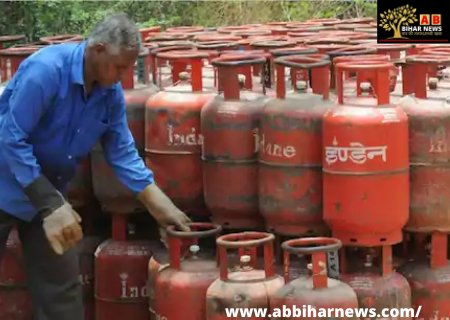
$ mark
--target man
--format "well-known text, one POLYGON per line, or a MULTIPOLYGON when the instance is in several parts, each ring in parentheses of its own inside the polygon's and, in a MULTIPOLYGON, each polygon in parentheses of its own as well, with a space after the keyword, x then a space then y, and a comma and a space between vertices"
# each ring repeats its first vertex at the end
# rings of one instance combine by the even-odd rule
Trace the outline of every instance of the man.
POLYGON ((81 291, 78 279, 78 262, 76 252, 72 249, 82 237, 79 216, 65 200, 62 194, 75 172, 77 166, 88 153, 99 138, 108 162, 121 182, 134 192, 162 227, 174 225, 183 230, 189 230, 189 220, 164 194, 155 184, 152 172, 148 170, 136 151, 133 138, 127 125, 123 92, 119 81, 123 73, 135 64, 139 50, 139 30, 124 14, 117 14, 107 18, 94 28, 88 40, 81 44, 65 44, 46 47, 24 61, 0 97, 0 203, 0 254, 3 253, 8 235, 13 226, 17 227, 22 244, 28 275, 29 289, 33 299, 34 310, 47 320, 83 320, 81 291))

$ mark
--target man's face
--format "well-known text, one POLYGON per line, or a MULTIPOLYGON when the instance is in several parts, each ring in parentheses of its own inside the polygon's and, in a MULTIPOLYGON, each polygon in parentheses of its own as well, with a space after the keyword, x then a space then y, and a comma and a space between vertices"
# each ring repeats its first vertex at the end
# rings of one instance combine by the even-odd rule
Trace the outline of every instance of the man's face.
POLYGON ((133 67, 139 54, 139 48, 124 48, 117 52, 112 52, 108 51, 107 45, 99 45, 94 48, 94 64, 98 83, 102 86, 107 87, 119 82, 128 69, 133 67))

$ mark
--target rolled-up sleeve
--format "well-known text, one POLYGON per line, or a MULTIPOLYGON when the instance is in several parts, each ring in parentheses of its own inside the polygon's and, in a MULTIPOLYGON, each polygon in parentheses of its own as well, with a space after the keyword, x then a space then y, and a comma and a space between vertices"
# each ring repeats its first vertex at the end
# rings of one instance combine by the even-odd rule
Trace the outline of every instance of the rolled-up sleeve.
POLYGON ((115 93, 114 106, 112 106, 111 118, 111 122, 108 129, 101 139, 102 146, 106 160, 113 170, 120 182, 130 190, 137 195, 149 185, 154 182, 154 177, 152 171, 147 168, 143 160, 139 155, 135 145, 134 139, 127 124, 125 102, 122 89, 118 87, 115 93))
POLYGON ((41 168, 33 152, 33 146, 29 144, 28 139, 46 111, 51 106, 59 87, 59 80, 56 70, 43 62, 35 61, 26 61, 21 66, 11 81, 11 88, 7 88, 3 94, 9 95, 8 109, 3 116, 3 120, 0 129, 0 146, 2 154, 8 164, 13 175, 38 211, 53 210, 64 203, 61 196, 52 185, 41 173, 41 168))

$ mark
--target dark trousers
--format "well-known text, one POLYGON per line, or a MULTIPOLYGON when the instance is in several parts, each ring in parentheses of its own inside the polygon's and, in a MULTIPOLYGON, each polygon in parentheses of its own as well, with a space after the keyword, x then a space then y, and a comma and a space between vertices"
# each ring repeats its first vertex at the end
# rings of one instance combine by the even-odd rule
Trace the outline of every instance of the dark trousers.
POLYGON ((57 255, 51 247, 45 235, 42 225, 42 219, 38 216, 31 223, 20 221, 5 213, 0 210, 0 260, 4 253, 7 239, 12 228, 16 226, 18 231, 22 247, 27 272, 28 282, 28 289, 31 295, 33 306, 33 319, 40 320, 83 320, 83 305, 81 284, 79 280, 79 270, 78 253, 76 249, 69 250, 64 255, 57 255))

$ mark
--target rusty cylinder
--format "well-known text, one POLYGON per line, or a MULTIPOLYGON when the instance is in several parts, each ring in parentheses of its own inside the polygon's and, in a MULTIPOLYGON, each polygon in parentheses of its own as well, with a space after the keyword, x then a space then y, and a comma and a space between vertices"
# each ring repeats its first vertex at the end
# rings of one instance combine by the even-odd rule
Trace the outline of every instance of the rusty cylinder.
MULTIPOLYGON (((281 310, 286 309, 292 312, 288 317, 304 319, 325 318, 328 317, 319 314, 313 315, 303 314, 303 310, 308 308, 299 309, 303 306, 313 306, 317 310, 324 308, 338 308, 342 310, 359 308, 356 294, 352 288, 343 282, 328 277, 327 272, 327 253, 337 251, 342 245, 340 240, 333 238, 302 238, 285 241, 282 245, 284 253, 284 262, 285 278, 286 284, 275 293, 270 299, 270 310, 273 319, 280 319, 283 315, 278 313, 281 310), (311 264, 307 266, 311 271, 311 277, 301 277, 291 281, 288 271, 290 264, 290 258, 291 254, 296 254, 311 255, 311 264), (293 310, 297 310, 297 314, 292 314, 293 310)), ((343 314, 342 318, 335 314, 334 319, 348 319, 343 314)))
POLYGON ((36 46, 28 47, 24 47, 13 47, 6 49, 0 50, 0 83, 8 81, 13 77, 22 62, 31 55, 36 52, 41 48, 36 46))
MULTIPOLYGON (((270 50, 293 47, 297 47, 297 43, 294 41, 267 40, 263 41, 259 40, 260 41, 251 42, 250 45, 251 48, 257 50, 262 50, 265 52, 270 52, 270 50)), ((276 81, 273 62, 273 56, 271 55, 267 60, 263 67, 264 68, 262 77, 261 81, 263 81, 266 88, 271 88, 276 81)))
POLYGON ((147 281, 147 266, 148 262, 151 257, 154 244, 148 241, 127 241, 127 227, 126 216, 121 214, 114 214, 113 221, 112 239, 107 240, 98 247, 95 253, 95 301, 96 320, 126 319, 141 320, 148 320, 148 296, 146 283, 147 281))
POLYGON ((338 238, 346 245, 368 246, 391 245, 402 242, 402 230, 408 220, 409 190, 408 127, 408 119, 403 110, 389 103, 389 71, 394 64, 380 61, 351 61, 336 64, 338 105, 325 114, 323 120, 323 182, 324 219, 331 229, 334 237, 338 238), (344 96, 344 72, 366 73, 372 71, 375 86, 370 93, 357 97, 344 96))
POLYGON ((28 320, 32 319, 32 312, 31 298, 27 290, 27 275, 20 241, 18 232, 15 228, 12 229, 6 242, 6 249, 2 256, 0 266, 0 319, 28 320))
POLYGON ((404 265, 398 269, 398 272, 405 276, 411 285, 412 299, 412 303, 416 313, 420 305, 421 309, 416 319, 444 319, 450 317, 450 307, 448 303, 448 298, 450 295, 450 263, 447 252, 448 246, 448 233, 434 232, 430 234, 422 233, 414 234, 418 241, 415 241, 418 248, 414 249, 421 251, 427 246, 427 238, 431 237, 431 245, 428 257, 422 256, 404 265))
POLYGON ((191 72, 190 79, 185 79, 159 92, 147 101, 145 113, 146 122, 145 133, 145 149, 147 166, 152 169, 159 186, 181 210, 192 216, 200 217, 208 214, 204 208, 201 153, 201 147, 203 143, 203 137, 200 131, 200 116, 203 106, 214 97, 214 93, 203 91, 202 82, 202 73, 203 61, 209 57, 208 53, 197 51, 170 51, 157 53, 157 58, 169 61, 173 64, 173 72, 183 69, 186 64, 191 65, 191 72))
POLYGON ((95 256, 95 252, 97 248, 103 241, 102 237, 88 235, 83 238, 80 243, 79 248, 79 257, 80 273, 79 277, 82 285, 83 291, 84 320, 95 320, 95 270, 94 266, 95 256))
POLYGON ((297 55, 281 57, 274 60, 278 82, 276 83, 277 99, 270 100, 265 106, 261 116, 259 132, 259 203, 260 211, 265 219, 267 230, 285 236, 316 235, 323 235, 327 229, 322 217, 322 116, 333 106, 329 99, 329 69, 330 61, 297 55), (286 66, 292 70, 311 71, 313 83, 312 92, 308 93, 286 92, 285 79, 285 70, 286 66))
MULTIPOLYGON (((320 53, 325 53, 330 56, 331 63, 330 74, 330 88, 335 90, 336 78, 336 69, 335 64, 333 60, 337 57, 349 57, 353 56, 375 54, 377 50, 374 48, 363 48, 355 46, 346 45, 339 48, 332 49, 333 45, 323 45, 322 49, 320 48, 322 45, 313 45, 318 48, 320 53)), ((396 67, 392 66, 391 69, 396 67)))
MULTIPOLYGON (((393 264, 392 247, 388 245, 384 246, 369 248, 357 248, 365 254, 357 261, 352 261, 352 265, 347 266, 346 247, 340 251, 341 272, 340 279, 349 285, 357 294, 360 308, 374 308, 377 314, 382 314, 382 309, 407 309, 412 308, 411 297, 411 289, 407 280, 401 275, 393 270, 393 264), (352 267, 356 267, 354 271, 348 270, 352 267), (358 264, 362 259, 363 263, 358 264)), ((405 316, 401 315, 400 319, 407 320, 411 319, 411 316, 405 316)), ((385 320, 395 320, 396 318, 390 316, 385 320)))
MULTIPOLYGON (((265 309, 269 307, 269 298, 280 288, 285 284, 283 278, 275 273, 274 260, 274 249, 273 244, 275 237, 273 234, 260 232, 244 232, 225 235, 218 238, 217 242, 220 265, 220 278, 216 279, 207 290, 206 297, 206 302, 207 314, 205 319, 210 320, 224 320, 229 318, 225 312, 224 308, 263 308, 265 309), (252 255, 240 255, 240 266, 231 272, 228 269, 228 252, 232 249, 236 249, 240 251, 256 249, 255 247, 262 247, 264 254, 262 270, 255 265, 256 261, 252 255)), ((264 319, 255 317, 254 319, 264 319)))
POLYGON ((198 243, 197 240, 201 238, 210 237, 219 235, 222 230, 221 226, 208 223, 191 223, 191 232, 184 232, 176 230, 172 227, 167 227, 167 233, 169 241, 169 265, 160 269, 155 278, 153 291, 154 293, 154 312, 156 320, 163 319, 172 319, 195 320, 206 319, 206 314, 205 295, 208 288, 219 276, 219 268, 215 259, 207 259, 198 256, 200 249, 198 244, 193 244, 189 249, 189 255, 182 259, 180 257, 183 240, 194 240, 198 243))
POLYGON ((441 91, 439 95, 431 90, 427 91, 427 73, 430 67, 441 65, 450 66, 450 58, 446 56, 419 55, 406 57, 407 65, 403 67, 403 91, 405 96, 395 103, 405 111, 409 119, 409 152, 411 177, 410 182, 410 213, 408 222, 405 229, 410 232, 450 232, 450 197, 448 196, 450 188, 450 169, 448 165, 448 158, 450 154, 449 140, 450 134, 450 102, 448 98, 448 93, 441 91))
POLYGON ((260 113, 267 99, 264 95, 248 91, 240 92, 237 69, 241 67, 247 67, 264 64, 267 59, 258 55, 225 55, 212 60, 212 65, 218 68, 219 90, 224 92, 204 106, 201 115, 201 127, 204 140, 202 153, 205 204, 212 214, 212 220, 226 228, 242 229, 247 228, 257 228, 263 224, 263 219, 259 213, 257 187, 257 160, 258 146, 257 139, 260 113))

